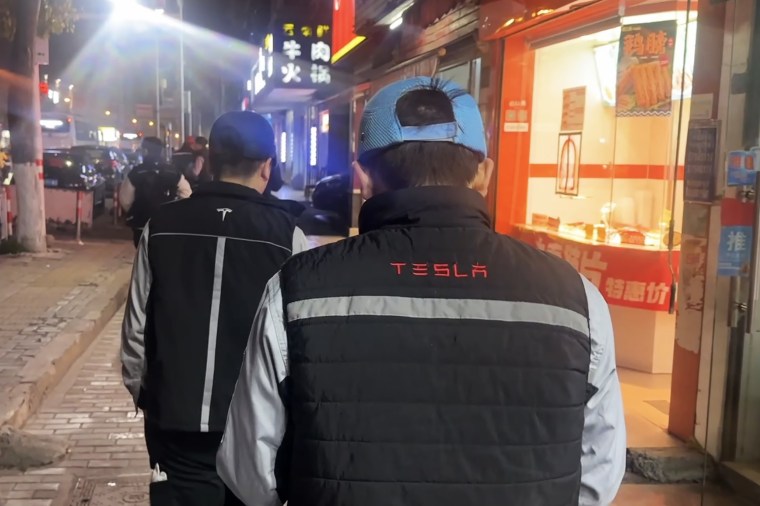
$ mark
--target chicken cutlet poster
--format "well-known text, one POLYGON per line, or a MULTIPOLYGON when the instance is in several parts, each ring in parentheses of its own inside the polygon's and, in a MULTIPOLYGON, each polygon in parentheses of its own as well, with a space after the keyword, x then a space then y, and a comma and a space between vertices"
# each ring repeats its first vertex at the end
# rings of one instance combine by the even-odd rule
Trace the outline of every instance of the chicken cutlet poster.
POLYGON ((618 116, 666 116, 671 114, 672 102, 674 58, 677 27, 677 21, 672 21, 628 25, 622 26, 618 60, 616 112, 618 116))

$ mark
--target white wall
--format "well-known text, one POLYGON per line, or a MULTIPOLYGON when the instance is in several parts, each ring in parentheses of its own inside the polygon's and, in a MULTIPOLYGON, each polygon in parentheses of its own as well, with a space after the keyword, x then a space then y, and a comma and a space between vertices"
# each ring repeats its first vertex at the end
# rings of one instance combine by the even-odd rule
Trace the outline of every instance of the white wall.
MULTIPOLYGON (((585 86, 587 90, 580 165, 599 165, 608 167, 610 179, 583 177, 583 167, 580 174, 580 199, 556 195, 554 178, 532 177, 529 183, 528 208, 528 221, 533 212, 561 217, 564 224, 578 221, 597 222, 601 219, 600 209, 606 202, 615 201, 618 206, 618 223, 656 228, 671 197, 672 187, 669 179, 613 179, 614 165, 671 166, 675 156, 677 139, 679 102, 674 102, 672 115, 668 117, 617 118, 613 107, 608 106, 602 101, 593 49, 596 41, 577 39, 536 50, 535 60, 530 163, 555 166, 558 158, 558 137, 561 126, 563 89, 585 86)), ((684 117, 681 123, 682 136, 679 163, 683 164, 690 98, 684 104, 684 117)), ((682 186, 679 181, 675 210, 677 229, 680 229, 682 210, 682 186)))

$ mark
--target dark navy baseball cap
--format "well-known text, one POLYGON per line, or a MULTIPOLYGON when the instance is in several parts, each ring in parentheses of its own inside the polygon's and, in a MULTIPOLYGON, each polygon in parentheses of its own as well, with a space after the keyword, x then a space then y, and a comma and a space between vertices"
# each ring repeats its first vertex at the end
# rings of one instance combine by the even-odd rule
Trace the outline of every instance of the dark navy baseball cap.
POLYGON ((212 126, 209 138, 209 150, 218 155, 224 155, 254 160, 276 159, 277 151, 275 140, 275 134, 269 121, 259 114, 251 111, 233 111, 221 115, 212 126))
POLYGON ((359 155, 360 160, 398 144, 411 141, 424 142, 451 142, 465 147, 486 157, 487 153, 486 137, 481 113, 474 98, 454 83, 430 77, 417 77, 396 82, 381 89, 367 104, 362 117, 360 130, 359 155), (408 92, 427 88, 437 89, 452 97, 454 122, 421 126, 402 126, 396 114, 397 101, 408 92))

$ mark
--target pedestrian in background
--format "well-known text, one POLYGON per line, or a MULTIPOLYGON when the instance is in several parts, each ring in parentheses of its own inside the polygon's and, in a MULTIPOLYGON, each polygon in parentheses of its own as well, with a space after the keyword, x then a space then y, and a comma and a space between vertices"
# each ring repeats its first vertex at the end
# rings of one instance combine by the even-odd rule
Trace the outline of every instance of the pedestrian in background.
POLYGON ((195 138, 192 136, 187 136, 184 141, 180 148, 175 151, 175 153, 192 153, 194 149, 195 142, 195 138))
POLYGON ((220 117, 211 128, 210 159, 215 181, 199 188, 190 198, 161 207, 147 224, 139 244, 123 326, 121 357, 125 385, 145 417, 145 435, 150 463, 157 477, 167 478, 151 484, 151 494, 169 494, 177 506, 211 506, 236 503, 216 473, 215 457, 255 311, 266 283, 292 254, 307 249, 306 236, 295 226, 295 218, 275 200, 262 195, 268 183, 277 151, 273 129, 263 117, 251 112, 231 112, 220 117))
POLYGON ((153 137, 148 137, 143 140, 144 161, 130 172, 120 186, 119 197, 121 205, 126 213, 126 223, 133 231, 133 243, 137 247, 144 228, 149 219, 155 214, 160 206, 168 202, 189 197, 192 192, 189 184, 182 174, 175 170, 172 166, 165 162, 165 147, 160 139, 153 137))
POLYGON ((209 182, 213 179, 209 165, 209 159, 208 142, 205 137, 196 137, 193 150, 194 158, 194 165, 193 170, 195 186, 209 182))
POLYGON ((359 160, 354 169, 367 199, 360 212, 360 236, 304 253, 288 261, 267 286, 253 326, 216 464, 223 480, 247 505, 270 506, 287 501, 290 506, 489 506, 608 505, 613 501, 625 472, 626 438, 611 322, 606 303, 597 288, 564 261, 492 231, 484 197, 495 164, 487 158, 484 128, 476 100, 452 84, 419 77, 393 84, 378 92, 366 106, 360 129, 359 160))

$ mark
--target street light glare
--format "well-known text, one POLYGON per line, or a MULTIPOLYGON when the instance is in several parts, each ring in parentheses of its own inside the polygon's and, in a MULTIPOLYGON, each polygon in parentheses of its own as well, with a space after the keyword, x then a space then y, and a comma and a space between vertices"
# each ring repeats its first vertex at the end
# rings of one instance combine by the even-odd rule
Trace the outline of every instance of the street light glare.
POLYGON ((144 19, 152 14, 155 15, 164 15, 164 9, 160 8, 150 9, 142 5, 136 0, 109 0, 113 6, 113 15, 125 18, 135 19, 137 18, 144 19))

